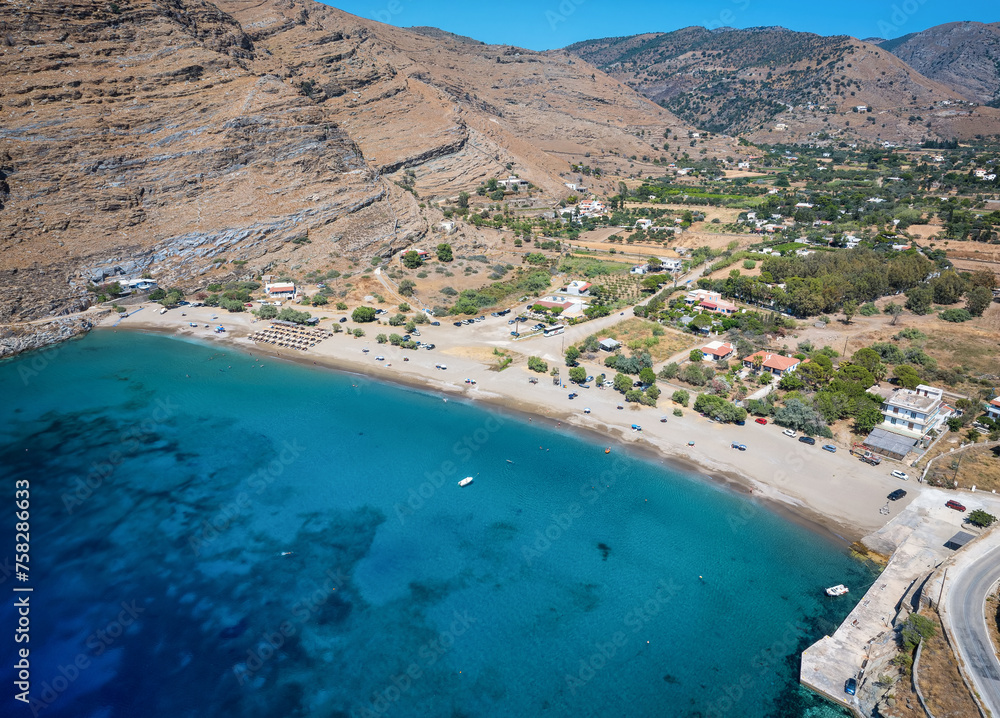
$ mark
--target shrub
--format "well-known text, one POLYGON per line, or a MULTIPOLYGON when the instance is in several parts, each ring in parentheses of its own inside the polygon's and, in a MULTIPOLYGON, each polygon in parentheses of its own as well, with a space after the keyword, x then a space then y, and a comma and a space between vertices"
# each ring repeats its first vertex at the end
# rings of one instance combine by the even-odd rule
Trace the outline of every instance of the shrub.
POLYGON ((688 405, 690 395, 688 391, 681 389, 673 392, 671 399, 674 403, 680 404, 682 406, 687 407, 688 405))
POLYGON ((353 311, 352 316, 353 321, 360 323, 374 322, 376 317, 376 312, 374 308, 362 306, 363 307, 358 307, 353 311))
POLYGON ((673 415, 678 417, 682 417, 684 413, 682 409, 676 407, 673 411, 673 415))
POLYGON ((967 519, 969 523, 979 527, 984 528, 989 526, 996 521, 996 517, 981 509, 976 509, 970 513, 967 519))
POLYGON ((956 308, 952 308, 943 311, 938 315, 942 320, 959 323, 971 320, 973 318, 969 311, 965 309, 956 308))
POLYGON ((532 371, 544 373, 549 369, 547 363, 538 357, 532 355, 528 360, 528 368, 532 371))
POLYGON ((863 316, 874 316, 880 313, 874 303, 869 303, 862 305, 857 312, 863 316))

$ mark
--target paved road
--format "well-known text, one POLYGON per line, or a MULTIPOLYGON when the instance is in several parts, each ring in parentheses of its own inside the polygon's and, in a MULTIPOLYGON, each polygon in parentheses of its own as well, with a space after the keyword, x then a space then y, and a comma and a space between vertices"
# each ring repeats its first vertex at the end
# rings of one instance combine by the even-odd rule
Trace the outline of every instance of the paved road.
POLYGON ((1000 578, 1000 548, 996 548, 966 568, 956 576, 948 576, 952 583, 948 589, 946 607, 958 651, 969 668, 981 698, 993 715, 1000 715, 1000 665, 988 632, 985 616, 985 601, 991 589, 1000 578))

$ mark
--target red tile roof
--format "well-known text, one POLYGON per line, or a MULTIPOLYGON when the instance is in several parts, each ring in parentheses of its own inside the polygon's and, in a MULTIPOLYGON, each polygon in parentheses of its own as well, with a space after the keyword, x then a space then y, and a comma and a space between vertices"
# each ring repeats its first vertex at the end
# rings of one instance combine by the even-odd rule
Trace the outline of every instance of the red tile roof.
POLYGON ((763 357, 763 362, 762 366, 769 369, 783 372, 799 364, 800 360, 794 357, 787 357, 777 354, 766 352, 762 350, 744 358, 744 363, 752 364, 755 357, 759 356, 763 357))

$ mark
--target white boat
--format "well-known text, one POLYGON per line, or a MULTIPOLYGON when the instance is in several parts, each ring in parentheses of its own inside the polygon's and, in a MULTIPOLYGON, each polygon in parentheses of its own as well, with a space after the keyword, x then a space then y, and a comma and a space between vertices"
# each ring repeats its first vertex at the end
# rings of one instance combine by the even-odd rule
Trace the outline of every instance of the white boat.
POLYGON ((462 487, 466 486, 472 483, 473 481, 473 476, 469 476, 458 482, 458 486, 462 487))
POLYGON ((849 589, 842 584, 838 584, 838 585, 825 589, 826 594, 829 596, 840 596, 848 593, 849 589))

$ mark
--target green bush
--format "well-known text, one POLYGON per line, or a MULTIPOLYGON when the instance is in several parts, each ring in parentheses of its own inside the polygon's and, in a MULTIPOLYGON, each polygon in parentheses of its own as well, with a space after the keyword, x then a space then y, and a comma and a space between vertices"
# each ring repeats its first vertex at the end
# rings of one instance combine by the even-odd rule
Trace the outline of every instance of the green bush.
POLYGON ((874 303, 868 303, 864 304, 859 308, 858 313, 864 316, 874 316, 880 313, 879 311, 874 303))
POLYGON ((681 405, 687 408, 690 396, 688 391, 681 389, 673 392, 671 399, 673 402, 681 405))
POLYGON ((352 313, 352 320, 358 323, 366 323, 375 321, 376 315, 376 310, 371 307, 361 306, 363 307, 357 307, 352 313))
POLYGON ((682 409, 680 408, 675 408, 673 411, 673 415, 677 417, 682 417, 684 413, 682 409))
POLYGON ((538 357, 532 355, 528 360, 528 368, 532 371, 540 373, 545 373, 548 369, 548 364, 538 357))
POLYGON ((943 320, 951 322, 959 323, 971 320, 973 318, 970 312, 965 309, 957 308, 951 308, 940 312, 939 317, 943 320))

